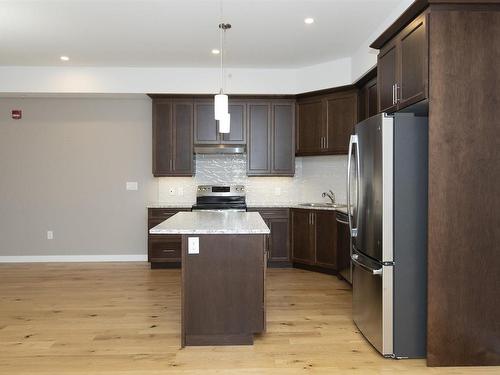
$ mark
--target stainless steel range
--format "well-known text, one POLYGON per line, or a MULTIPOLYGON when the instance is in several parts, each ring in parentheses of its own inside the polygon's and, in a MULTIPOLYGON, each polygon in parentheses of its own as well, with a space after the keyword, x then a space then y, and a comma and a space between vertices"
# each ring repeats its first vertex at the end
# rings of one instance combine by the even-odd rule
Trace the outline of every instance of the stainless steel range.
POLYGON ((196 204, 192 206, 192 211, 211 210, 223 210, 246 211, 247 207, 246 202, 246 196, 245 187, 242 185, 199 185, 197 191, 196 204))

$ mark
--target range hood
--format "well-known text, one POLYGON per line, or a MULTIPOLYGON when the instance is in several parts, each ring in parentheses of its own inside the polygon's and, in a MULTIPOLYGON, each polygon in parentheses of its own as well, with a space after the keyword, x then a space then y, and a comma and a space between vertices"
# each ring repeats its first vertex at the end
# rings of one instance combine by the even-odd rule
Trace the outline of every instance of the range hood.
POLYGON ((238 145, 194 145, 194 153, 197 154, 244 154, 246 151, 246 145, 238 145))

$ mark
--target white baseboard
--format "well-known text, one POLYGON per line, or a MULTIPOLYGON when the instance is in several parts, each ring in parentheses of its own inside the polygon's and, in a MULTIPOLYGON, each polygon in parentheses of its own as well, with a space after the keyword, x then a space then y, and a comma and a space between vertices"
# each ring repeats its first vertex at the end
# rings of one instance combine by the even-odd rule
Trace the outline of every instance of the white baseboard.
POLYGON ((0 263, 30 263, 53 262, 145 262, 148 260, 147 254, 132 254, 128 255, 59 255, 37 256, 0 256, 0 263))

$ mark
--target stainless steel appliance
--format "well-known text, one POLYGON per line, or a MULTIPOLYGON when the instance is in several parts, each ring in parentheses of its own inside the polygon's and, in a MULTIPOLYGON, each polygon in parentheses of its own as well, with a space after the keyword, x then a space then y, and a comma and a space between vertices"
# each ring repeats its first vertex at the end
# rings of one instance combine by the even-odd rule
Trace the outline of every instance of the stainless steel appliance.
POLYGON ((340 211, 336 211, 337 231, 337 248, 339 249, 347 247, 349 248, 349 253, 344 255, 342 251, 342 257, 339 257, 339 273, 348 283, 352 284, 352 266, 351 261, 352 251, 352 247, 348 217, 347 213, 340 211))
POLYGON ((192 206, 192 211, 211 210, 223 210, 246 211, 247 207, 246 202, 246 193, 244 185, 199 185, 197 191, 196 204, 192 206))
POLYGON ((347 184, 348 217, 352 241, 353 320, 369 342, 384 356, 400 358, 415 358, 424 357, 426 352, 426 339, 427 221, 427 160, 428 118, 406 113, 397 113, 392 116, 380 114, 365 120, 355 126, 355 133, 350 139, 347 184))

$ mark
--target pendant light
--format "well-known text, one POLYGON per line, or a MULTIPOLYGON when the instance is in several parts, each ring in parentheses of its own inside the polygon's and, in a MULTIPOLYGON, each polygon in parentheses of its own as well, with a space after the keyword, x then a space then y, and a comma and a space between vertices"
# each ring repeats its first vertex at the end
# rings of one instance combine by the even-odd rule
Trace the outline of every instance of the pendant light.
MULTIPOLYGON (((224 92, 224 57, 225 49, 224 51, 225 41, 225 31, 231 28, 231 25, 227 23, 221 22, 218 26, 220 30, 220 89, 219 94, 215 95, 214 102, 214 115, 215 119, 219 121, 219 133, 229 133, 230 129, 230 116, 228 112, 228 96, 224 92)), ((222 0, 221 1, 221 20, 223 19, 222 4, 222 0)))

